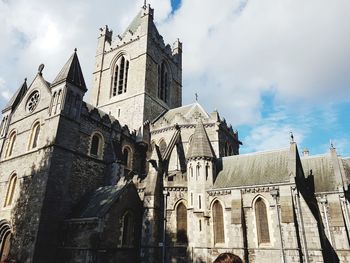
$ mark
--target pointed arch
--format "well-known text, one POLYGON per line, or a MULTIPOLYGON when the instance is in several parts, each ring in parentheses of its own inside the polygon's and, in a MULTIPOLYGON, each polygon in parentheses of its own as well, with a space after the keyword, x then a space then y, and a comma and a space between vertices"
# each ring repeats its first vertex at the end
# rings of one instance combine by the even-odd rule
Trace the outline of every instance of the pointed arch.
POLYGON ((7 188, 7 190, 5 198, 4 207, 6 207, 12 205, 14 197, 16 191, 17 181, 17 174, 15 173, 13 173, 10 177, 7 188))
POLYGON ((113 65, 114 70, 112 76, 112 78, 111 97, 113 97, 121 94, 127 92, 129 66, 130 62, 127 55, 123 52, 122 53, 118 55, 114 61, 114 67, 113 65))
POLYGON ((11 132, 9 138, 7 147, 6 156, 7 157, 8 157, 12 156, 15 143, 17 135, 16 131, 15 130, 11 132))
POLYGON ((122 218, 122 247, 133 247, 134 245, 135 225, 135 220, 134 216, 132 212, 128 210, 128 211, 125 212, 122 218))
POLYGON ((132 151, 130 147, 128 146, 124 146, 122 151, 123 155, 123 162, 127 169, 131 170, 132 168, 132 151))
POLYGON ((213 221, 214 242, 214 244, 221 243, 225 243, 224 230, 224 225, 223 208, 220 202, 221 201, 215 200, 213 203, 212 207, 213 221))
POLYGON ((168 102, 169 92, 170 80, 169 76, 170 76, 168 68, 165 61, 162 61, 160 65, 158 67, 158 97, 162 100, 167 103, 168 102))
POLYGON ((176 207, 176 234, 177 242, 180 243, 186 243, 188 242, 187 233, 187 209, 184 203, 185 202, 179 202, 177 206, 176 207))
POLYGON ((165 152, 167 148, 167 144, 164 138, 161 138, 159 142, 159 150, 162 156, 164 156, 165 152))
POLYGON ((200 175, 200 168, 201 166, 199 162, 198 162, 196 166, 196 179, 197 181, 200 175))
POLYGON ((259 196, 255 199, 254 204, 254 209, 256 221, 256 227, 258 242, 258 244, 265 243, 269 243, 270 241, 270 235, 268 218, 267 213, 267 207, 265 199, 264 199, 260 196, 259 196))
POLYGON ((29 139, 28 150, 34 149, 36 148, 38 144, 38 140, 40 132, 40 121, 36 121, 32 126, 31 133, 29 139))

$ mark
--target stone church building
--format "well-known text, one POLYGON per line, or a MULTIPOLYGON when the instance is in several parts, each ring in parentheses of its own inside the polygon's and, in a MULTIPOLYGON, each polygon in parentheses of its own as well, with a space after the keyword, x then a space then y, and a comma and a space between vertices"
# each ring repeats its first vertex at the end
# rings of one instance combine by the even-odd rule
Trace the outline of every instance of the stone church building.
POLYGON ((349 205, 350 159, 339 157, 334 147, 325 155, 309 156, 307 150, 301 155, 294 141, 286 142, 286 148, 277 150, 239 155, 240 143, 237 132, 215 111, 208 113, 198 102, 182 106, 182 44, 178 39, 172 46, 165 44, 153 21, 153 8, 144 5, 124 33, 113 37, 112 32, 107 26, 100 29, 98 39, 90 102, 85 102, 87 89, 76 50, 54 80, 46 81, 43 64, 31 83, 23 83, 2 111, 0 133, 0 262, 32 262, 37 263, 60 262, 74 263, 145 262, 212 262, 220 252, 231 251, 251 263, 350 262, 350 209, 349 205))

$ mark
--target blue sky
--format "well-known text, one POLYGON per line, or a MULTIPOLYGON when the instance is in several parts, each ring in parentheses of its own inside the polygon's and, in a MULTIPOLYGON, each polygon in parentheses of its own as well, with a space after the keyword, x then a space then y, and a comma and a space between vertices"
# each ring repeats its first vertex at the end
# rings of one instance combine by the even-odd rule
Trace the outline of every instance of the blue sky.
MULTIPOLYGON (((271 0, 222 0, 218 1, 202 0, 148 0, 155 10, 155 21, 166 42, 171 44, 178 37, 183 43, 183 104, 193 103, 196 91, 199 95, 199 102, 210 112, 216 109, 238 132, 243 144, 241 153, 279 148, 289 146, 289 131, 293 132, 300 149, 307 147, 311 154, 323 154, 329 150, 330 139, 341 156, 350 156, 349 116, 350 110, 350 17, 347 12, 350 8, 350 1, 342 0, 279 1, 271 0)), ((0 1, 0 39, 5 40, 0 42, 0 105, 1 109, 26 76, 31 82, 40 63, 45 63, 44 77, 51 82, 77 46, 86 82, 90 85, 98 30, 103 25, 108 24, 116 36, 128 25, 144 2, 139 0, 124 1, 120 0, 58 1, 32 0, 30 5, 24 0, 0 1)))

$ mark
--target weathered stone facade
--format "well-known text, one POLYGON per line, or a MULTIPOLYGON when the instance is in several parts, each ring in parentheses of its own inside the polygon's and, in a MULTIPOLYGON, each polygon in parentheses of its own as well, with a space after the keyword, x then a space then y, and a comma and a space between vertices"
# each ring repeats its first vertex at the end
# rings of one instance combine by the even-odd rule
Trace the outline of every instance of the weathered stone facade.
POLYGON ((295 142, 291 141, 288 148, 266 152, 239 155, 240 142, 236 131, 215 111, 208 114, 198 102, 182 107, 182 43, 178 40, 171 46, 165 45, 153 22, 153 9, 144 5, 124 33, 112 40, 112 31, 106 26, 100 29, 91 96, 92 106, 84 98, 87 90, 76 50, 51 84, 44 79, 42 65, 31 84, 23 83, 2 112, 0 131, 0 262, 12 257, 20 262, 212 262, 220 252, 232 251, 251 263, 278 262, 288 263, 301 262, 350 262, 350 226, 349 205, 350 159, 339 157, 332 146, 328 155, 300 157, 295 142))

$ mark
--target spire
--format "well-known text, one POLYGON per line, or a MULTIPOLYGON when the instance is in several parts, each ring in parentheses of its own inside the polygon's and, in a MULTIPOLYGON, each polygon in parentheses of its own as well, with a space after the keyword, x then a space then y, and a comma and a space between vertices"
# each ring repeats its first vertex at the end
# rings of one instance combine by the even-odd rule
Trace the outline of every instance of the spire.
POLYGON ((204 157, 210 158, 214 158, 215 154, 213 150, 207 134, 205 128, 201 119, 199 118, 198 122, 197 123, 196 128, 191 141, 190 144, 187 156, 187 158, 204 157))
POLYGON ((66 82, 70 83, 84 90, 85 91, 87 90, 81 68, 77 54, 77 49, 74 49, 74 53, 72 55, 61 70, 51 85, 52 86, 54 86, 61 83, 66 82))
POLYGON ((5 107, 2 111, 4 113, 6 110, 10 109, 14 109, 19 103, 26 93, 28 88, 27 83, 27 78, 25 78, 23 83, 12 97, 8 103, 7 103, 5 107))

